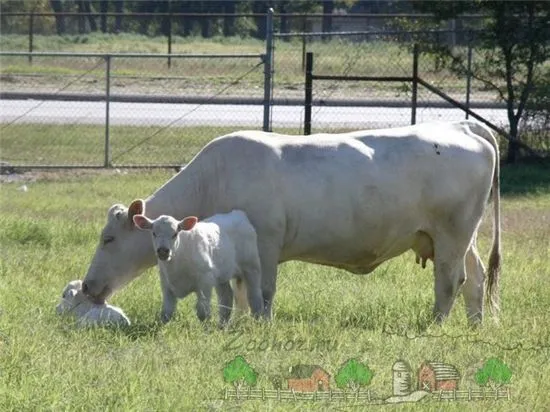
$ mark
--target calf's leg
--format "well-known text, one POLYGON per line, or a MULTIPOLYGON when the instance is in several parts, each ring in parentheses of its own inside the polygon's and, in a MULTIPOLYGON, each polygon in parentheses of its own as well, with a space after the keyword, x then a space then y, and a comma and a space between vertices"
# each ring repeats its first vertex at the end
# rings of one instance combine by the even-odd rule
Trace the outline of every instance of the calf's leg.
POLYGON ((233 300, 233 292, 229 282, 227 282, 216 285, 216 290, 218 299, 219 311, 219 324, 221 328, 226 325, 230 317, 232 308, 233 300))
POLYGON ((197 296, 196 311, 198 319, 203 322, 210 318, 211 310, 210 302, 211 300, 211 288, 206 288, 197 292, 197 296))
POLYGON ((160 316, 162 322, 165 323, 169 321, 172 318, 177 306, 177 298, 171 290, 164 274, 163 275, 161 271, 160 275, 160 279, 163 301, 162 309, 160 316))

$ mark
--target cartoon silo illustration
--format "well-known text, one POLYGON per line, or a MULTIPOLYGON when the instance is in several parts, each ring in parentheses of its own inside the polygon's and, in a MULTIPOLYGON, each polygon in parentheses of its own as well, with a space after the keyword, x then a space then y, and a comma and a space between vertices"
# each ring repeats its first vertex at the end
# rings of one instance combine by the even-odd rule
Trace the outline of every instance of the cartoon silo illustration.
POLYGON ((410 394, 412 389, 412 371, 409 364, 405 361, 401 360, 397 360, 394 364, 392 368, 393 376, 393 396, 405 396, 410 394))

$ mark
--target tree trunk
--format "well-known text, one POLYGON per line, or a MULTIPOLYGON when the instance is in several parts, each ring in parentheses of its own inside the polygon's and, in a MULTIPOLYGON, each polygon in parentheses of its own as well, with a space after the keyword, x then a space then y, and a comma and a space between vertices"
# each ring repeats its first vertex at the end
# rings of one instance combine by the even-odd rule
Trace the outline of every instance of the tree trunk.
MULTIPOLYGON (((170 24, 170 17, 168 16, 162 16, 161 18, 160 29, 161 34, 165 36, 168 36, 171 29, 170 24)), ((159 7, 159 13, 169 13, 169 1, 165 0, 164 1, 160 1, 157 3, 159 7)))
POLYGON ((227 37, 228 36, 235 36, 235 19, 234 15, 236 10, 235 0, 226 0, 223 4, 224 9, 224 13, 230 14, 230 16, 225 16, 223 24, 223 35, 227 37))
MULTIPOLYGON (((287 16, 283 15, 281 16, 280 27, 280 32, 283 33, 288 33, 289 31, 289 21, 287 16)), ((281 2, 279 6, 279 13, 283 14, 287 13, 287 2, 281 2)))
POLYGON ((100 29, 102 33, 106 33, 107 31, 107 17, 105 13, 107 13, 108 9, 108 0, 101 0, 99 4, 100 12, 100 29))
POLYGON ((86 19, 87 17, 90 27, 90 31, 97 31, 97 25, 95 21, 95 17, 91 15, 92 11, 90 0, 79 0, 77 4, 78 13, 83 15, 78 17, 78 21, 79 33, 86 33, 86 19))
MULTIPOLYGON (((332 15, 334 8, 334 2, 332 1, 324 1, 323 4, 322 33, 327 33, 332 31, 332 15)), ((323 34, 322 39, 326 40, 331 37, 329 36, 324 36, 323 34)))
MULTIPOLYGON (((262 40, 266 39, 266 16, 260 16, 255 18, 256 26, 257 28, 255 37, 262 40)), ((265 1, 254 1, 253 6, 253 12, 256 14, 263 14, 267 13, 268 7, 265 1)))
POLYGON ((508 145, 508 149, 507 153, 506 162, 511 164, 516 162, 518 157, 519 147, 518 122, 515 116, 511 119, 509 119, 510 127, 510 140, 508 145))
POLYGON ((64 16, 59 14, 63 12, 62 1, 60 0, 50 0, 50 4, 55 14, 56 26, 56 31, 58 35, 63 35, 65 32, 65 23, 64 16))
MULTIPOLYGON (((117 15, 115 18, 114 32, 118 34, 119 33, 121 32, 122 20, 122 15, 117 15)), ((115 10, 116 13, 122 13, 124 9, 124 0, 114 0, 115 10)))

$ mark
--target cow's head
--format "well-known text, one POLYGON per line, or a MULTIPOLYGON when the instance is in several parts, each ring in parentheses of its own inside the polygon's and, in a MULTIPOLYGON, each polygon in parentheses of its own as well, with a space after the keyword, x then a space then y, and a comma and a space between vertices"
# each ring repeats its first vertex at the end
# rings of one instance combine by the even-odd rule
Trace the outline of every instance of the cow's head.
POLYGON ((136 228, 132 220, 135 215, 145 213, 145 203, 139 199, 132 202, 128 208, 120 204, 113 205, 108 211, 107 222, 101 234, 96 250, 82 286, 83 292, 96 303, 103 303, 115 291, 128 283, 135 278, 145 269, 155 263, 153 250, 149 236, 136 228))
POLYGON ((133 220, 136 226, 142 230, 151 232, 154 249, 158 259, 162 261, 170 261, 174 255, 176 250, 179 246, 179 233, 182 231, 189 231, 194 227, 198 220, 195 216, 187 217, 180 221, 170 216, 162 215, 153 221, 142 214, 134 215, 133 220))

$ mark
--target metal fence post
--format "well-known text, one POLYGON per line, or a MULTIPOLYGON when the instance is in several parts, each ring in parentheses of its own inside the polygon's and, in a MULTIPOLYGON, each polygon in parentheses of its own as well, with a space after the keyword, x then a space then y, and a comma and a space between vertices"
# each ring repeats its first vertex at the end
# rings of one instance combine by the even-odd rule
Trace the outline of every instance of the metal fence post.
POLYGON ((312 101, 312 85, 313 55, 312 51, 306 54, 306 64, 305 87, 305 97, 304 120, 304 135, 311 135, 311 123, 312 101))
MULTIPOLYGON (((28 47, 29 53, 33 53, 33 45, 34 25, 34 11, 31 11, 31 12, 29 16, 29 34, 28 32, 29 38, 29 42, 28 47)), ((28 59, 29 64, 32 64, 32 56, 33 55, 29 54, 28 59)))
MULTIPOLYGON (((171 55, 172 53, 172 10, 169 3, 170 10, 169 8, 168 23, 168 54, 171 55)), ((172 67, 171 66, 171 56, 169 56, 168 59, 168 68, 172 67)))
POLYGON ((266 52, 264 58, 264 102, 263 125, 263 131, 271 131, 271 102, 273 66, 273 12, 274 14, 273 8, 270 8, 267 13, 266 32, 266 52))
POLYGON ((302 36, 301 34, 302 40, 302 71, 306 70, 305 69, 305 63, 307 47, 306 48, 307 36, 305 35, 306 29, 306 19, 305 15, 303 15, 302 20, 302 36))
MULTIPOLYGON (((465 101, 466 108, 470 109, 470 105, 471 85, 471 77, 472 53, 472 49, 471 40, 470 38, 468 42, 467 63, 467 72, 466 95, 466 103, 465 101)), ((466 111, 465 119, 469 119, 469 115, 468 111, 466 111)))
POLYGON ((111 55, 105 55, 106 65, 106 85, 105 100, 106 106, 105 129, 105 137, 104 160, 104 167, 107 168, 111 166, 110 151, 110 127, 109 123, 110 117, 110 87, 111 55))
POLYGON ((412 125, 416 124, 417 98, 418 82, 418 72, 419 50, 419 46, 415 42, 413 49, 413 62, 412 85, 412 94, 411 117, 411 123, 412 125))

